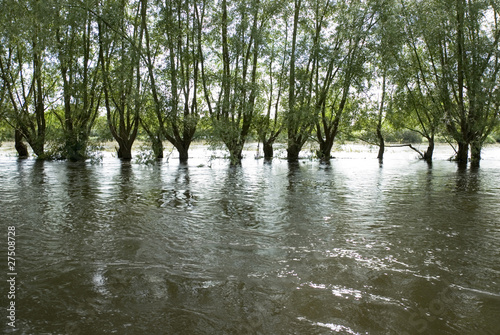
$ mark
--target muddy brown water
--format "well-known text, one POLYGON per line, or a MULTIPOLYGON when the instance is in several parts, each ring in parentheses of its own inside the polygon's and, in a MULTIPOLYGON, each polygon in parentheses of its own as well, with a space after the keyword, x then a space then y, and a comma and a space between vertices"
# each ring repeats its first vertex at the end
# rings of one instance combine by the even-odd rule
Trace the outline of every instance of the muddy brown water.
MULTIPOLYGON (((13 157, 0 157, 0 208, 3 233, 2 253, 7 254, 7 226, 16 226, 16 330, 12 329, 4 315, 1 328, 4 333, 23 334, 500 334, 500 148, 494 147, 487 152, 479 170, 459 169, 454 163, 438 158, 431 167, 419 160, 390 156, 381 167, 376 159, 343 156, 326 165, 313 160, 303 160, 295 165, 276 158, 271 164, 248 156, 239 167, 230 167, 225 160, 192 159, 188 164, 180 164, 174 159, 160 164, 144 165, 105 157, 100 164, 18 160, 13 157)), ((7 283, 3 279, 1 302, 4 310, 9 303, 7 283)), ((7 280, 7 260, 5 256, 1 271, 7 280)))

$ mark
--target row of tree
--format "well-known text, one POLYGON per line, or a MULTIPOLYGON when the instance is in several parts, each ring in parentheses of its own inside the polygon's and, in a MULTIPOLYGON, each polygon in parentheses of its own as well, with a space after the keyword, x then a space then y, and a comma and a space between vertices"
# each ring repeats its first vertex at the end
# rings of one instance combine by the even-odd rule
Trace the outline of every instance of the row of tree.
POLYGON ((0 5, 0 116, 15 130, 16 148, 20 155, 28 154, 24 139, 40 159, 54 154, 47 147, 47 115, 58 119, 59 155, 70 160, 85 160, 89 137, 97 116, 105 114, 110 131, 119 146, 118 157, 130 160, 132 146, 141 127, 148 136, 156 157, 163 157, 163 140, 171 142, 178 151, 181 160, 188 159, 189 147, 201 122, 208 122, 211 138, 226 145, 232 162, 240 162, 244 143, 254 129, 263 145, 265 157, 273 157, 273 143, 285 134, 288 160, 297 160, 304 144, 313 137, 319 143, 318 156, 328 160, 334 143, 340 132, 373 133, 383 155, 384 144, 383 123, 390 123, 392 127, 413 130, 428 140, 428 149, 420 155, 431 162, 437 134, 445 136, 456 144, 456 160, 467 163, 470 153, 471 163, 478 166, 483 143, 499 122, 499 78, 500 1, 493 0, 296 0, 292 2, 279 0, 68 0, 4 0, 0 5))

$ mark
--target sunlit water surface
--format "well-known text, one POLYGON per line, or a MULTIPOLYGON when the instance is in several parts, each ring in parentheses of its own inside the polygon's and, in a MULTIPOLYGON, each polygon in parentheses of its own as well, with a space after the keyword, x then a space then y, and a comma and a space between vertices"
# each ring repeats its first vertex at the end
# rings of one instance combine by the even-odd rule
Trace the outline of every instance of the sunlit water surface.
MULTIPOLYGON (((481 168, 461 170, 452 162, 437 158, 432 167, 407 155, 391 155, 381 167, 376 159, 345 154, 326 165, 313 160, 303 160, 298 165, 276 159, 271 163, 255 160, 250 153, 240 167, 229 167, 227 160, 194 158, 185 166, 174 159, 151 165, 123 162, 108 156, 99 164, 18 160, 12 157, 0 157, 0 208, 4 239, 9 225, 15 225, 17 234, 17 334, 500 334, 500 148, 494 147, 484 152, 481 168)), ((2 286, 1 305, 7 306, 6 286, 2 286)), ((7 334, 11 331, 4 316, 1 329, 7 334)))

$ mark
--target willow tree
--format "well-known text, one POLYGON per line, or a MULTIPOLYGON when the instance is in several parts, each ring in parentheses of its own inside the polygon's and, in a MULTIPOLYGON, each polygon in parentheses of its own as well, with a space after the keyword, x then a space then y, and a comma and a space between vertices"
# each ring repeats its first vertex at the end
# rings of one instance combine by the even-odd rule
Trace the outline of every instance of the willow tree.
POLYGON ((208 108, 214 136, 217 140, 223 142, 229 152, 231 163, 237 163, 241 161, 243 147, 251 129, 252 122, 256 113, 255 105, 259 87, 257 82, 259 73, 258 68, 258 62, 261 51, 261 31, 265 17, 259 0, 254 0, 249 2, 239 1, 228 3, 227 0, 222 0, 220 9, 213 11, 212 22, 216 23, 205 40, 210 42, 210 49, 203 53, 203 67, 202 76, 205 98, 208 108), (220 68, 216 64, 221 64, 220 68), (209 73, 213 74, 210 78, 209 73))
POLYGON ((60 122, 64 133, 63 157, 73 161, 84 160, 87 155, 87 149, 90 132, 98 113, 102 90, 98 52, 98 33, 93 14, 91 13, 94 3, 90 1, 86 1, 75 3, 69 0, 64 0, 56 3, 55 10, 56 15, 54 27, 56 41, 53 49, 58 63, 59 73, 62 83, 62 112, 54 112, 60 122))
POLYGON ((278 137, 284 129, 283 117, 284 113, 283 107, 287 84, 287 74, 289 66, 288 48, 289 42, 289 36, 288 15, 284 3, 275 2, 273 3, 266 3, 267 7, 263 9, 265 13, 272 13, 267 22, 267 28, 261 32, 262 44, 263 48, 262 55, 262 70, 265 74, 260 81, 263 82, 261 92, 264 97, 263 111, 257 115, 254 123, 259 141, 263 144, 263 151, 265 160, 274 157, 273 146, 278 137))
POLYGON ((0 9, 2 13, 2 20, 1 24, 2 30, 0 52, 0 73, 3 83, 4 98, 9 102, 4 105, 6 112, 4 117, 15 130, 16 149, 20 156, 28 156, 28 151, 22 140, 26 140, 38 158, 45 158, 46 124, 45 115, 47 98, 48 98, 52 80, 47 76, 46 53, 46 46, 50 37, 48 33, 48 26, 46 21, 47 7, 43 1, 32 0, 19 2, 9 1, 2 2, 0 9))
POLYGON ((199 110, 200 98, 200 50, 202 22, 199 22, 197 15, 198 5, 195 0, 189 1, 174 0, 165 2, 164 6, 160 9, 161 14, 159 27, 163 33, 161 40, 166 49, 166 62, 168 66, 166 76, 169 93, 166 103, 167 109, 167 120, 165 137, 175 146, 179 153, 180 161, 188 159, 188 151, 195 134, 200 114, 199 110))
POLYGON ((307 97, 307 93, 302 93, 300 100, 298 96, 301 92, 300 87, 307 87, 307 80, 304 80, 306 76, 298 76, 300 69, 297 61, 298 55, 299 27, 299 23, 301 16, 302 4, 302 0, 295 0, 293 8, 293 23, 291 48, 290 52, 288 98, 288 107, 285 116, 285 121, 287 132, 287 158, 290 162, 298 160, 299 154, 302 148, 309 136, 314 123, 313 114, 308 107, 303 102, 304 97, 307 97), (302 86, 298 85, 296 80, 299 80, 302 86))
POLYGON ((102 71, 102 82, 104 93, 107 121, 112 135, 119 145, 117 152, 119 159, 132 159, 132 146, 137 136, 140 116, 144 103, 143 78, 141 71, 141 49, 143 37, 143 27, 141 23, 140 2, 130 3, 125 1, 117 2, 108 1, 102 9, 102 18, 98 19, 99 39, 99 59, 102 71))
POLYGON ((423 159, 430 163, 432 161, 435 144, 435 137, 441 129, 441 125, 445 114, 445 109, 441 99, 445 76, 443 75, 446 70, 439 61, 439 55, 450 28, 448 22, 440 20, 440 13, 427 8, 428 4, 411 3, 403 3, 399 10, 401 23, 401 31, 404 35, 402 46, 395 56, 395 70, 393 77, 397 85, 395 95, 395 111, 392 116, 392 122, 397 126, 411 130, 423 136, 428 141, 428 147, 421 155, 423 159))
MULTIPOLYGON (((375 2, 371 7, 376 18, 368 44, 368 48, 374 53, 369 58, 372 64, 371 74, 368 78, 370 88, 375 83, 378 87, 374 90, 380 93, 377 102, 375 121, 375 132, 379 149, 377 157, 382 164, 386 146, 383 131, 383 124, 392 113, 393 105, 393 95, 395 79, 401 70, 398 63, 398 53, 404 44, 404 33, 401 29, 401 15, 395 0, 384 0, 386 1, 375 2)), ((411 148, 415 149, 409 144, 411 148)))
POLYGON ((363 88, 360 84, 366 75, 364 64, 370 60, 367 45, 377 18, 377 12, 371 2, 354 1, 342 3, 330 4, 328 1, 320 7, 319 0, 315 7, 316 25, 311 63, 313 64, 310 83, 315 100, 310 103, 318 116, 315 122, 317 139, 319 143, 318 157, 326 160, 330 159, 332 146, 338 133, 342 118, 348 110, 349 100, 353 98, 353 93, 358 92, 363 88))
POLYGON ((481 149, 485 140, 499 121, 499 94, 498 85, 500 65, 499 59, 500 53, 499 45, 500 35, 498 4, 496 1, 477 0, 456 0, 452 7, 456 16, 452 18, 456 28, 455 33, 455 40, 452 60, 456 67, 455 75, 450 74, 447 84, 444 88, 447 93, 445 103, 447 110, 447 129, 458 144, 457 160, 462 163, 467 161, 469 145, 471 152, 471 162, 472 166, 478 166, 481 158, 481 149))
POLYGON ((140 119, 146 130, 156 146, 160 146, 162 137, 166 139, 174 145, 178 152, 180 161, 187 160, 189 148, 194 138, 200 115, 200 76, 202 26, 204 21, 205 3, 199 4, 194 0, 187 1, 173 0, 159 1, 149 7, 147 0, 141 0, 141 9, 142 23, 145 35, 144 55, 148 72, 149 86, 151 90, 151 102, 156 118, 155 123, 151 117, 140 119), (153 15, 154 20, 149 19, 153 15))
POLYGON ((165 120, 163 100, 161 98, 161 92, 159 86, 157 85, 156 60, 161 54, 161 49, 155 46, 150 35, 149 29, 152 24, 148 10, 149 0, 140 0, 141 28, 144 34, 144 43, 142 46, 142 55, 147 71, 148 77, 147 86, 150 92, 147 96, 145 111, 140 117, 140 123, 150 139, 154 156, 158 159, 163 158, 163 149, 164 151, 163 141, 165 132, 165 120))
POLYGON ((431 136, 436 120, 445 120, 446 131, 457 143, 456 160, 460 163, 467 163, 471 148, 471 163, 477 166, 481 158, 481 148, 486 138, 498 123, 499 111, 498 77, 500 68, 499 53, 500 28, 498 24, 498 2, 483 0, 449 0, 445 1, 431 1, 415 4, 411 3, 407 6, 409 15, 406 26, 413 32, 408 48, 412 56, 413 79, 408 83, 417 107, 424 99, 430 101, 427 112, 418 114, 422 119, 427 118, 427 130, 422 133, 431 136), (442 119, 440 113, 445 114, 442 119))
POLYGON ((328 0, 295 0, 294 5, 294 13, 290 59, 288 102, 288 109, 285 117, 288 137, 287 158, 292 161, 297 160, 301 149, 315 128, 319 145, 318 156, 323 159, 328 159, 343 116, 347 108, 355 83, 360 83, 366 58, 365 45, 374 21, 374 15, 368 3, 359 1, 345 2, 336 2, 328 0))

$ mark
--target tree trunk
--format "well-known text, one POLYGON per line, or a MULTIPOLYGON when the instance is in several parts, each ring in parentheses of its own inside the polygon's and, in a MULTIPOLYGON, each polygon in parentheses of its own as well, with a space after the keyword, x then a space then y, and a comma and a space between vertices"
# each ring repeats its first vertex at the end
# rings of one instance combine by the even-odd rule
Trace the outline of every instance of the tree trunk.
POLYGON ((272 159, 274 154, 273 151, 273 142, 275 141, 263 141, 263 145, 264 159, 272 159))
POLYGON ((423 159, 428 163, 432 163, 433 153, 435 144, 434 143, 434 139, 432 138, 427 140, 429 141, 427 150, 424 152, 423 159))
POLYGON ((301 145, 300 145, 294 141, 289 141, 287 151, 287 159, 289 162, 298 161, 299 157, 299 154, 301 150, 301 145))
POLYGON ((230 154, 230 164, 233 165, 240 165, 243 157, 242 154, 243 148, 243 144, 237 143, 239 144, 234 145, 230 147, 228 145, 228 149, 230 154))
POLYGON ((160 139, 156 138, 151 138, 152 142, 152 148, 154 155, 157 159, 163 159, 164 157, 164 152, 163 154, 164 149, 163 147, 163 143, 160 139))
POLYGON ((179 154, 179 161, 182 162, 187 162, 189 157, 189 152, 188 154, 189 149, 189 145, 181 144, 175 145, 175 146, 179 154))
POLYGON ((20 130, 16 129, 15 132, 15 148, 20 158, 25 158, 29 156, 28 148, 27 147, 23 142, 23 136, 20 130))
POLYGON ((385 150, 385 144, 384 139, 380 130, 378 128, 377 130, 377 136, 379 140, 379 149, 377 157, 377 160, 378 158, 380 162, 381 160, 382 162, 384 154, 385 150))
POLYGON ((467 164, 468 160, 468 155, 469 147, 468 143, 462 142, 458 142, 458 150, 456 156, 456 161, 460 164, 467 164))
POLYGON ((37 158, 42 159, 46 158, 44 150, 44 140, 45 142, 44 136, 40 136, 42 137, 37 137, 34 142, 32 141, 31 140, 30 146, 37 157, 37 158))
POLYGON ((382 89, 382 93, 380 105, 378 115, 378 119, 376 131, 376 134, 379 141, 379 149, 377 157, 380 162, 384 161, 383 160, 384 153, 385 149, 385 144, 382 132, 382 127, 383 115, 385 99, 386 89, 386 77, 385 70, 383 76, 382 89))
MULTIPOLYGON (((377 158, 382 163, 385 150, 385 143, 382 132, 382 114, 383 102, 383 98, 382 99, 381 108, 380 108, 378 124, 377 125, 376 133, 379 143, 379 149, 378 153, 377 158)), ((384 90, 383 95, 384 97, 385 91, 385 76, 384 78, 384 90)))
POLYGON ((292 39, 291 51, 289 67, 290 68, 289 75, 289 90, 288 95, 289 99, 288 104, 288 113, 287 117, 288 135, 287 160, 290 162, 299 160, 298 159, 301 147, 297 140, 297 131, 298 131, 294 115, 292 114, 297 113, 295 103, 296 103, 295 88, 295 70, 297 35, 299 20, 299 15, 301 7, 301 0, 295 0, 294 7, 294 17, 292 39))
POLYGON ((480 141, 473 141, 471 144, 471 167, 479 167, 481 158, 481 154, 482 144, 480 141))
POLYGON ((132 158, 132 146, 130 142, 119 142, 119 147, 117 151, 118 158, 124 160, 131 160, 132 158))
POLYGON ((321 141, 320 143, 320 147, 317 153, 318 153, 319 158, 324 161, 327 161, 331 159, 331 152, 333 145, 334 141, 332 140, 329 140, 325 141, 321 141))
POLYGON ((73 128, 71 131, 67 131, 65 145, 65 158, 73 162, 78 161, 82 161, 86 159, 86 155, 87 141, 86 134, 82 132, 79 134, 78 130, 73 128))

